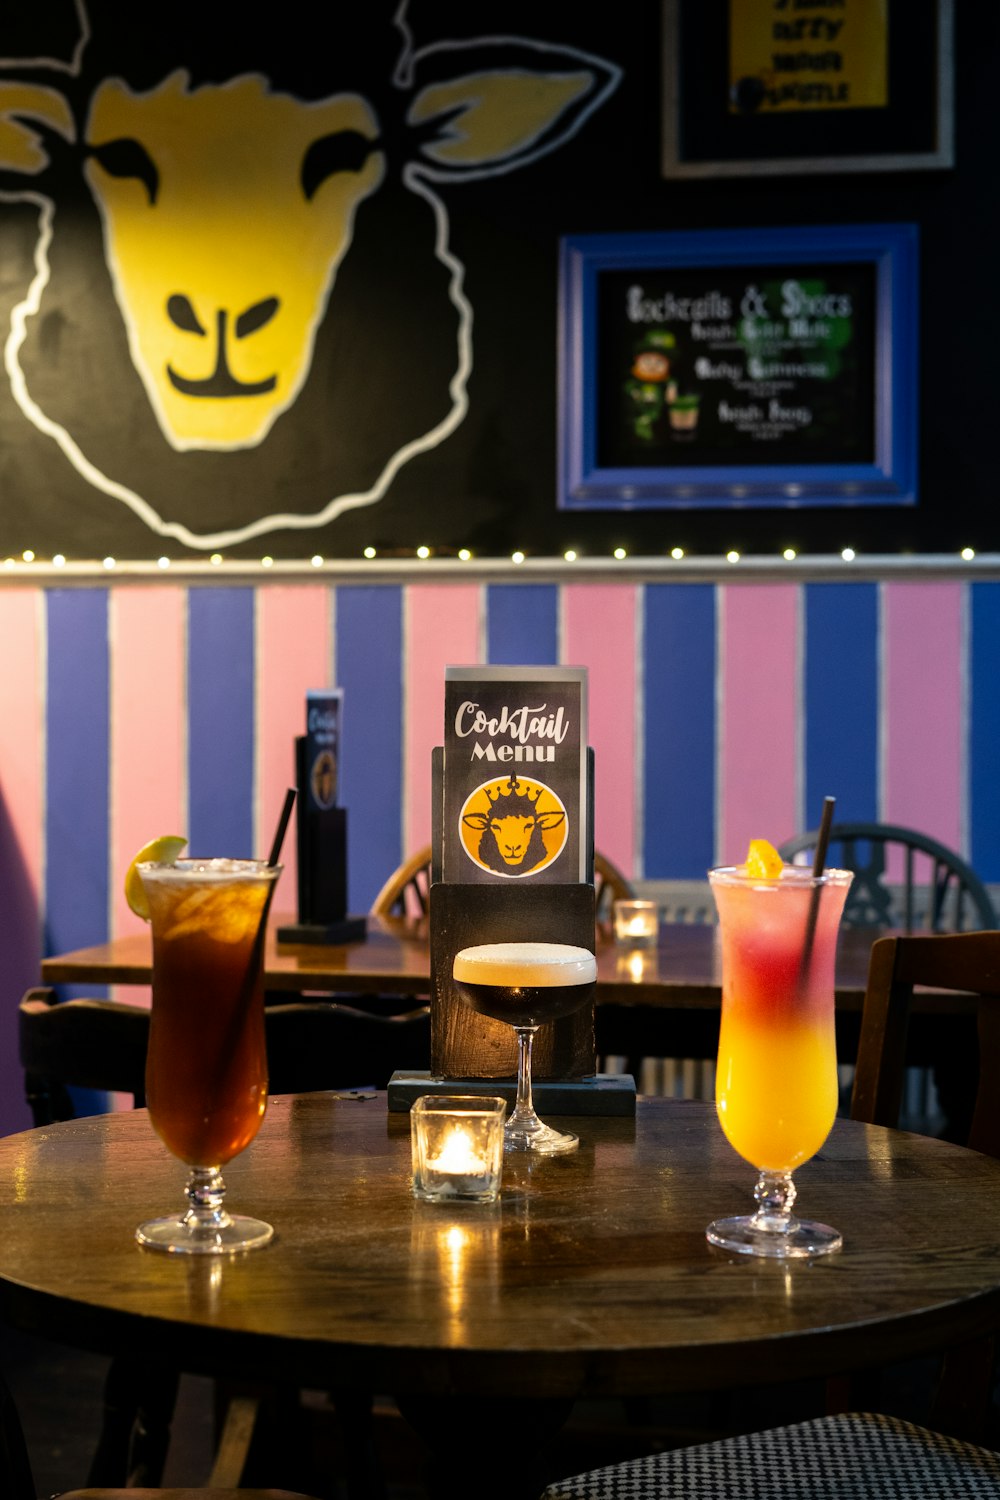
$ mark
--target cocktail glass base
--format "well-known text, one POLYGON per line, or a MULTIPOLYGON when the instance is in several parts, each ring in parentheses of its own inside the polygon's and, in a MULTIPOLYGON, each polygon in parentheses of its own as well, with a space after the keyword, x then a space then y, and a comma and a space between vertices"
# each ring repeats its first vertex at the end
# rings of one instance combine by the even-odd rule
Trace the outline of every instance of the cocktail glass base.
POLYGON ((841 1232, 825 1224, 790 1218, 779 1226, 767 1227, 757 1215, 726 1217, 708 1225, 706 1236, 710 1243, 737 1253, 774 1258, 800 1258, 813 1257, 839 1250, 843 1243, 841 1232))
POLYGON ((264 1221, 252 1217, 223 1215, 223 1222, 209 1224, 188 1222, 190 1215, 184 1214, 148 1221, 136 1229, 136 1241, 144 1247, 177 1254, 216 1255, 234 1254, 266 1245, 273 1237, 273 1227, 264 1221))
POLYGON ((539 1154, 558 1154, 577 1150, 580 1138, 571 1132, 560 1132, 545 1124, 534 1114, 519 1119, 516 1110, 506 1123, 504 1130, 504 1152, 529 1152, 539 1154))
POLYGON ((225 1186, 221 1173, 217 1167, 192 1167, 186 1189, 188 1207, 184 1212, 145 1222, 137 1228, 135 1238, 141 1246, 176 1254, 219 1255, 238 1253, 266 1245, 273 1237, 273 1227, 264 1221, 247 1216, 230 1215, 223 1205, 225 1186))
POLYGON ((706 1236, 710 1243, 737 1253, 780 1259, 813 1257, 839 1250, 843 1242, 840 1232, 828 1225, 794 1217, 791 1210, 796 1198, 796 1189, 791 1172, 760 1170, 753 1194, 759 1207, 753 1215, 737 1216, 716 1220, 707 1227, 706 1236))

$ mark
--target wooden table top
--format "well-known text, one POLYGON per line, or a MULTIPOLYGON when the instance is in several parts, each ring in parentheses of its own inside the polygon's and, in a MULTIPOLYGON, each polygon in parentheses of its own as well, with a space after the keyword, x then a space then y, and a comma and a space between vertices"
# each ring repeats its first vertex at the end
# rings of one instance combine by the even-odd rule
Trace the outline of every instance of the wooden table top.
MULTIPOLYGON (((429 994, 429 950, 425 924, 404 919, 369 917, 366 940, 337 946, 278 943, 275 929, 292 921, 288 914, 277 914, 269 924, 265 952, 265 982, 268 989, 299 991, 429 994)), ((149 984, 151 979, 152 947, 150 932, 141 930, 104 943, 43 959, 41 971, 44 984, 78 983, 149 984)))
MULTIPOLYGON (((338 946, 277 943, 274 930, 289 918, 278 915, 269 928, 265 956, 265 984, 269 990, 429 995, 429 949, 425 923, 395 918, 370 918, 366 940, 338 946)), ((619 950, 602 930, 597 948, 598 966, 597 1002, 631 1006, 667 1006, 673 1008, 718 1008, 721 994, 721 960, 717 927, 693 924, 664 924, 656 950, 619 950)), ((44 959, 41 972, 45 984, 94 983, 149 984, 151 976, 151 941, 148 932, 141 931, 104 943, 44 959)), ((843 1009, 861 1009, 873 933, 865 929, 845 929, 840 936, 837 966, 837 1004, 843 1009)))
POLYGON ((367 1102, 315 1094, 273 1099, 259 1138, 226 1172, 231 1207, 262 1215, 276 1226, 271 1246, 231 1260, 174 1257, 138 1249, 132 1235, 138 1221, 180 1205, 184 1169, 158 1143, 144 1111, 85 1119, 0 1139, 0 1317, 18 1327, 99 1350, 144 1353, 198 1371, 406 1393, 568 1397, 665 1392, 814 1375, 905 1357, 1000 1326, 1000 1161, 934 1140, 840 1121, 820 1155, 797 1173, 802 1211, 843 1228, 845 1249, 818 1262, 782 1264, 729 1255, 707 1245, 703 1230, 710 1218, 750 1207, 753 1172, 725 1143, 710 1107, 696 1102, 641 1099, 636 1119, 579 1119, 580 1151, 541 1161, 507 1159, 501 1203, 492 1206, 421 1204, 411 1197, 408 1117, 387 1114, 381 1095, 367 1102))
MULTIPOLYGON (((291 920, 279 914, 269 927, 265 955, 265 983, 268 990, 334 993, 385 993, 427 997, 430 992, 430 961, 426 922, 409 919, 369 917, 366 940, 338 946, 277 943, 275 929, 291 920)), ((717 927, 700 924, 662 924, 657 949, 626 951, 617 948, 604 929, 599 933, 597 1003, 619 1006, 717 1010, 721 997, 721 957, 717 927)), ((151 979, 151 941, 148 932, 140 931, 105 943, 45 958, 40 969, 45 984, 148 984, 151 979)), ((843 929, 839 937, 836 978, 837 1009, 850 1012, 862 1009, 872 940, 879 934, 869 929, 843 929)), ((914 1011, 932 1013, 945 1007, 951 1014, 970 1009, 968 1001, 926 993, 915 995, 914 1011)))

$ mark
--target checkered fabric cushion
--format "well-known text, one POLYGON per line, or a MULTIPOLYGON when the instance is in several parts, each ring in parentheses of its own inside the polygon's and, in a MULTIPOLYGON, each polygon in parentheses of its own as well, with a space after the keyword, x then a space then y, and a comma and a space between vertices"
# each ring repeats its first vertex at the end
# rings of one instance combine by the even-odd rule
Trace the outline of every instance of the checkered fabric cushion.
POLYGON ((908 1500, 1000 1500, 1000 1455, 884 1415, 846 1414, 735 1437, 606 1467, 551 1484, 544 1492, 543 1500, 908 1500))

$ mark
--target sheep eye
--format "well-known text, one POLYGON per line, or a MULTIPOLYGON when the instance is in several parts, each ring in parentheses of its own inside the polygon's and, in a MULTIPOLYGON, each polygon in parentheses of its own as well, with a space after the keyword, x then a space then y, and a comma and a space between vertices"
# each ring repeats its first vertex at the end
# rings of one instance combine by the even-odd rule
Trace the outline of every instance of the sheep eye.
POLYGON ((312 199, 322 182, 337 172, 360 172, 376 143, 356 130, 345 130, 324 136, 311 143, 305 154, 301 170, 301 185, 307 201, 312 199))
POLYGON ((90 154, 111 177, 137 179, 145 185, 150 204, 155 204, 158 192, 159 178, 157 167, 147 151, 137 140, 130 138, 121 138, 90 148, 90 154))

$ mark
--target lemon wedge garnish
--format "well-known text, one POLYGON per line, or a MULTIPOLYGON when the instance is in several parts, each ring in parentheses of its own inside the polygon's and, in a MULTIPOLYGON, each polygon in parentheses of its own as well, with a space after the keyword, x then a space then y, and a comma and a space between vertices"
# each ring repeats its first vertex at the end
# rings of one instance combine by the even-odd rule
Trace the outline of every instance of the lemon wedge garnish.
POLYGON ((148 862, 173 863, 188 842, 186 838, 169 835, 159 837, 147 843, 133 857, 127 871, 124 884, 125 894, 128 905, 135 914, 148 921, 150 917, 148 900, 137 868, 139 864, 148 862))
POLYGON ((746 863, 747 876, 754 879, 775 879, 780 876, 783 866, 781 856, 771 843, 764 839, 752 839, 749 844, 746 863))

